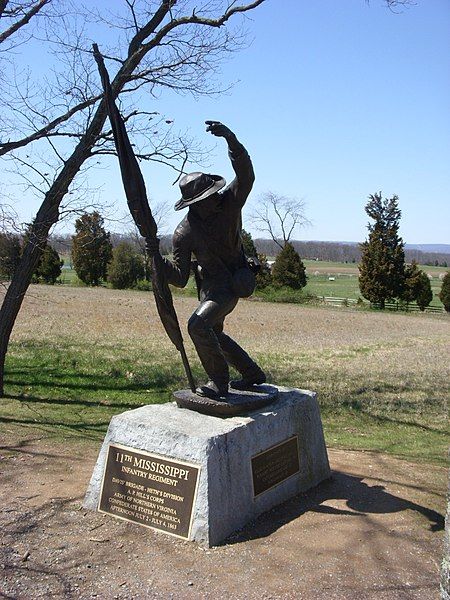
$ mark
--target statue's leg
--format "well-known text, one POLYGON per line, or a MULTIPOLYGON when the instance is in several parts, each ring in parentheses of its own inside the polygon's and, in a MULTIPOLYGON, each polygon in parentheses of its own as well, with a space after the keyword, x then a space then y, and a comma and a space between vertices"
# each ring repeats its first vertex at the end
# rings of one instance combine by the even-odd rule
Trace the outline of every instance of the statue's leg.
POLYGON ((207 299, 201 302, 199 306, 188 321, 188 330, 189 334, 192 339, 201 362, 210 380, 219 389, 220 395, 226 391, 228 387, 229 377, 229 371, 227 361, 224 355, 216 335, 214 328, 217 324, 223 322, 224 317, 232 311, 236 305, 238 299, 229 293, 221 293, 214 296, 209 294, 207 299))
POLYGON ((214 330, 226 361, 238 371, 242 375, 242 379, 249 385, 257 383, 264 383, 266 378, 264 373, 258 365, 248 354, 245 350, 230 337, 223 332, 223 320, 215 326, 214 330))

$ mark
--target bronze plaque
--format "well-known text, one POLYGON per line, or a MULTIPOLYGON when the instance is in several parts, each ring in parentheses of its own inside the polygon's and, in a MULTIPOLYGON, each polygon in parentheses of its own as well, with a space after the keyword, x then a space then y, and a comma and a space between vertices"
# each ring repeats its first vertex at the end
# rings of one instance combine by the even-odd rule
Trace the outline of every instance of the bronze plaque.
POLYGON ((272 488, 299 472, 298 436, 296 435, 252 457, 251 461, 254 495, 255 497, 264 492, 272 488))
POLYGON ((110 444, 106 461, 98 510, 122 519, 160 530, 184 539, 189 539, 192 521, 193 511, 198 485, 200 467, 192 464, 163 457, 117 444, 110 444))

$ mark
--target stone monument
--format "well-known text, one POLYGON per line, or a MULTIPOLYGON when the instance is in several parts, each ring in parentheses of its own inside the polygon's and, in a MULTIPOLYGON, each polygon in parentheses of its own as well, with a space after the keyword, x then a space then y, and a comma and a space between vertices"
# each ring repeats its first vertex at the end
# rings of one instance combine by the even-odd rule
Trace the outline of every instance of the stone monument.
POLYGON ((328 478, 330 473, 319 410, 315 394, 307 391, 277 387, 278 397, 271 405, 242 416, 222 418, 179 408, 175 402, 161 405, 150 405, 113 417, 98 458, 84 502, 86 508, 97 510, 207 546, 216 545, 264 512, 328 478))
POLYGON ((313 392, 267 385, 265 372, 236 342, 224 333, 224 319, 237 305, 239 298, 251 295, 255 285, 255 275, 244 253, 241 238, 242 218, 240 213, 254 182, 253 167, 247 151, 230 129, 218 121, 206 121, 207 131, 226 140, 235 177, 227 187, 222 176, 195 172, 180 178, 181 199, 175 205, 176 211, 188 207, 188 213, 175 230, 172 262, 160 255, 156 226, 148 204, 144 181, 120 115, 114 102, 108 76, 98 49, 94 44, 94 53, 99 67, 129 208, 153 261, 153 291, 163 326, 182 357, 190 388, 174 393, 175 402, 142 407, 113 417, 99 455, 84 503, 86 507, 206 545, 216 545, 263 512, 329 477, 330 473, 316 396, 313 392), (188 331, 208 378, 204 385, 196 386, 186 356, 181 333, 168 284, 185 287, 192 268, 198 289, 199 305, 189 320, 188 331), (229 364, 241 374, 239 379, 229 382, 229 364))

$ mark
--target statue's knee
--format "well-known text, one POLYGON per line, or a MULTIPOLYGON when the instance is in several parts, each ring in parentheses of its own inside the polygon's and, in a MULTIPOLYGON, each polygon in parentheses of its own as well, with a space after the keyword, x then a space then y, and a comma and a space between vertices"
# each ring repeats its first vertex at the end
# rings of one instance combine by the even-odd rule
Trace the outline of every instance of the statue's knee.
POLYGON ((188 324, 188 332, 191 338, 197 337, 205 333, 207 327, 205 323, 201 317, 195 314, 190 317, 188 324))

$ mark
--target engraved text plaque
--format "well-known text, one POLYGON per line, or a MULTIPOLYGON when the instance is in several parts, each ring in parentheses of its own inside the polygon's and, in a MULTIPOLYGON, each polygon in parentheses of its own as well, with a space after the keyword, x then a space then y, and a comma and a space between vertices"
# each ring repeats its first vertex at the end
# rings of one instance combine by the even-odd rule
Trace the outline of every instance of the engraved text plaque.
POLYGON ((195 501, 199 477, 200 467, 186 462, 163 457, 117 444, 109 444, 98 510, 122 519, 160 530, 184 539, 189 539, 195 501))
POLYGON ((298 436, 296 435, 252 457, 251 461, 254 495, 254 497, 274 487, 299 472, 298 436))

